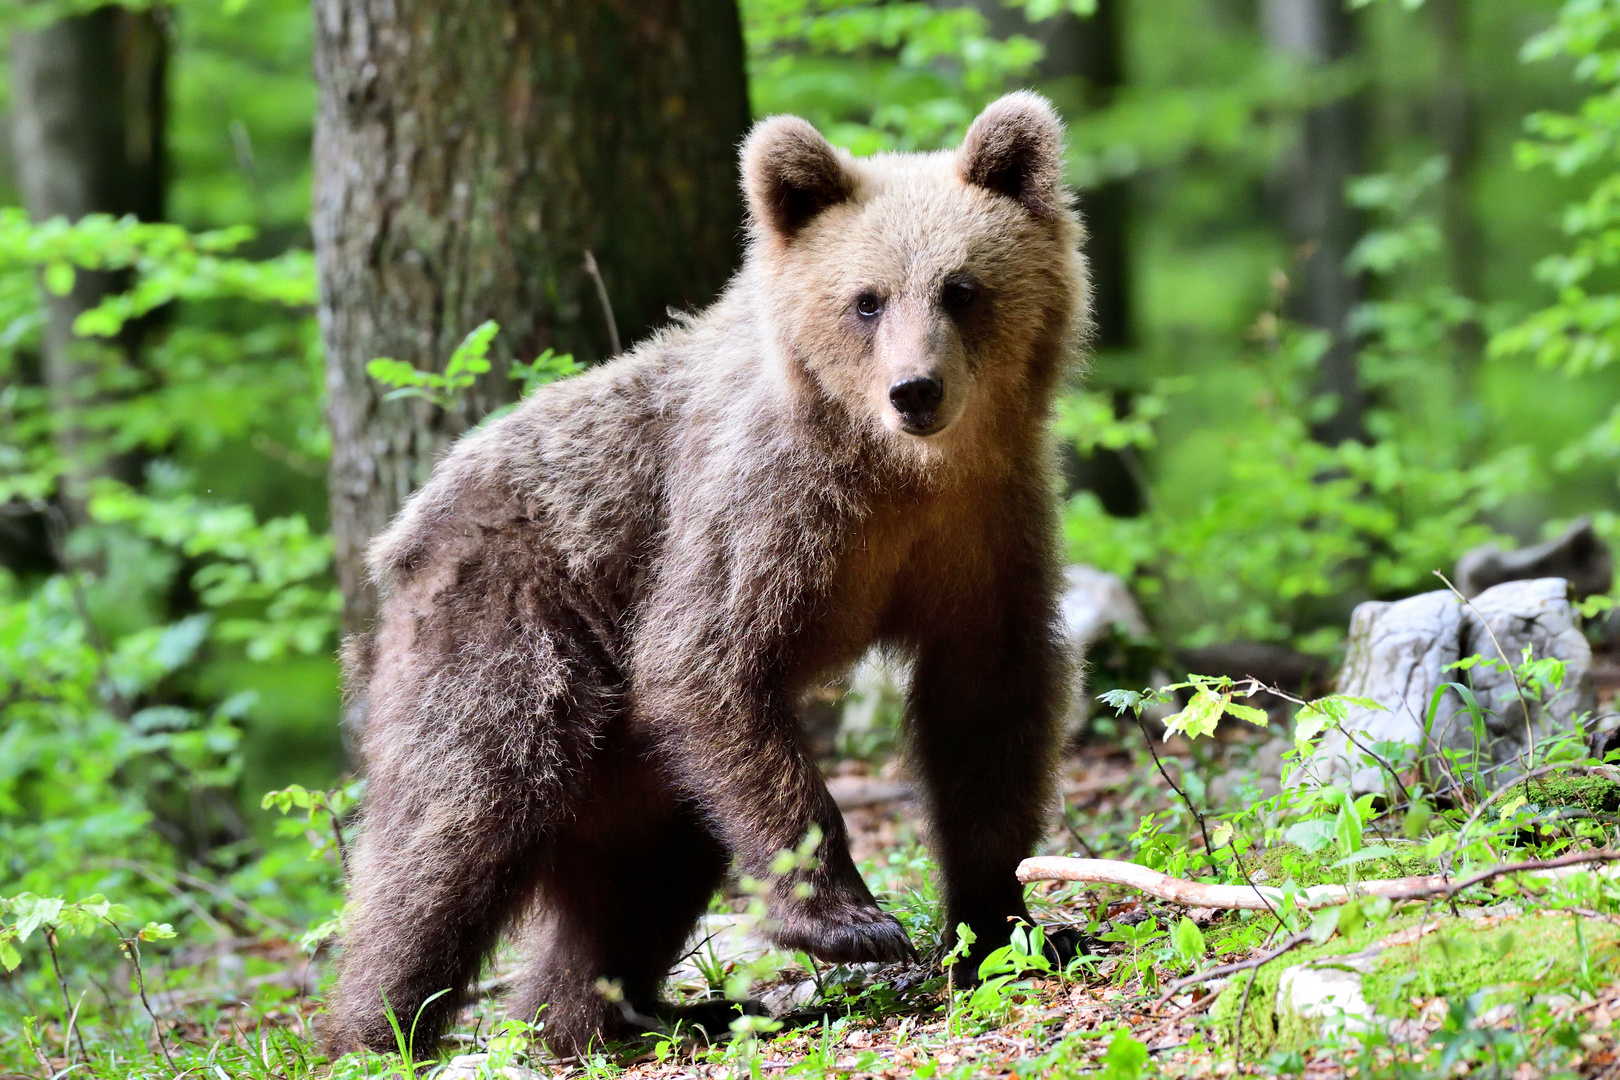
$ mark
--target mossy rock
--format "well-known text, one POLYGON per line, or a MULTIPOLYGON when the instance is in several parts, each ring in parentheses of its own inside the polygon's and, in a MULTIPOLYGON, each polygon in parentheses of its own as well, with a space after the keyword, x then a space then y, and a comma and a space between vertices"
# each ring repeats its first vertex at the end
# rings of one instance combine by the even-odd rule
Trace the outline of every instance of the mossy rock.
MULTIPOLYGON (((1528 914, 1483 925, 1477 919, 1426 916, 1427 922, 1438 927, 1409 944, 1386 947, 1362 981, 1362 995, 1381 1017, 1398 1020, 1414 1015, 1414 1000, 1464 998, 1482 990, 1492 991, 1483 1006, 1528 999, 1539 993, 1577 992, 1583 976, 1602 986, 1620 973, 1620 929, 1611 923, 1557 912, 1528 914)), ((1301 948, 1256 971, 1243 1021, 1243 1052, 1253 1059, 1277 1050, 1305 1050, 1321 1038, 1323 1022, 1277 1006, 1278 988, 1283 971, 1298 964, 1359 952, 1400 930, 1416 926, 1425 916, 1416 912, 1320 945, 1301 948)), ((1240 973, 1227 984, 1211 1012, 1211 1024, 1218 1039, 1230 1046, 1250 973, 1240 973)))
POLYGON ((1282 971, 1308 961, 1358 952, 1384 936, 1417 924, 1422 915, 1415 913, 1395 917, 1377 927, 1364 926, 1347 936, 1337 936, 1323 944, 1304 946, 1262 967, 1234 975, 1222 990, 1210 1014, 1211 1026, 1218 1040, 1228 1046, 1235 1040, 1238 1014, 1247 990, 1249 1000, 1243 1011, 1242 1051, 1245 1059, 1254 1060, 1275 1050, 1303 1049, 1317 1037, 1319 1024, 1290 1013, 1280 1015, 1275 1003, 1282 971), (1252 978, 1252 990, 1247 989, 1252 978))
POLYGON ((1524 794, 1530 803, 1543 808, 1568 807, 1580 807, 1594 813, 1614 813, 1620 810, 1620 783, 1600 776, 1550 776, 1530 781, 1514 790, 1514 794, 1524 794))
POLYGON ((1449 918, 1442 920, 1438 930, 1411 944, 1390 947, 1380 955, 1378 965, 1363 979, 1364 995, 1384 1017, 1403 1018, 1414 1015, 1413 999, 1453 998, 1492 988, 1498 1001, 1573 988, 1584 974, 1600 985, 1610 982, 1620 967, 1620 928, 1609 922, 1563 912, 1531 913, 1480 927, 1477 920, 1449 918))

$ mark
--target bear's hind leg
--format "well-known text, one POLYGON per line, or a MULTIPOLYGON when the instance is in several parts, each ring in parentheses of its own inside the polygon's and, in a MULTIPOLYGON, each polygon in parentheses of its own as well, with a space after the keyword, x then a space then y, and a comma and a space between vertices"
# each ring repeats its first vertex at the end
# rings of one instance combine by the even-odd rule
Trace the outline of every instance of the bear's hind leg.
POLYGON ((463 1003, 464 993, 502 929, 533 893, 535 836, 517 813, 502 828, 471 835, 469 830, 449 827, 432 811, 414 820, 385 812, 369 817, 353 859, 350 920, 343 935, 339 979, 320 1030, 328 1053, 333 1056, 358 1049, 393 1051, 398 1043, 387 1013, 391 1011, 415 1056, 430 1054, 463 1003))
POLYGON ((702 1024, 712 1037, 722 1034, 737 1008, 728 1003, 679 1008, 660 999, 660 989, 725 874, 730 857, 692 806, 676 803, 661 821, 626 820, 616 839, 589 838, 560 846, 542 884, 545 912, 535 942, 534 959, 508 1010, 512 1016, 542 1022, 541 1037, 555 1054, 581 1054, 594 1045, 631 1038, 659 1024, 702 1024))

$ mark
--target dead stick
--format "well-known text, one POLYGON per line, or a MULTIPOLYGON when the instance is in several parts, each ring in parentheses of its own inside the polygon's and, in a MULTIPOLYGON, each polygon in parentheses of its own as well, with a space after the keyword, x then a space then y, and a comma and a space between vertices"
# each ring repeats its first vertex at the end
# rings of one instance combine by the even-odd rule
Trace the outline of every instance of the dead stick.
POLYGON ((1159 1006, 1187 987, 1262 966, 1312 940, 1309 930, 1292 936, 1281 945, 1270 951, 1248 959, 1218 966, 1183 978, 1171 984, 1160 998, 1159 1006))
MULTIPOLYGON (((1213 884, 1176 878, 1136 864, 1110 859, 1083 859, 1067 857, 1034 857, 1021 862, 1017 874, 1020 883, 1048 880, 1119 884, 1135 888, 1159 899, 1191 907, 1268 911, 1283 898, 1282 889, 1213 884)), ((1453 896, 1470 887, 1501 876, 1524 872, 1576 871, 1586 865, 1620 861, 1620 851, 1601 849, 1574 853, 1552 859, 1528 861, 1489 868, 1457 880, 1438 875, 1364 881, 1353 887, 1344 885, 1318 885, 1301 890, 1295 895, 1300 908, 1314 909, 1346 903, 1355 896, 1379 896, 1396 901, 1431 896, 1453 896)))
POLYGON ((584 251, 584 269, 594 282, 599 301, 603 309, 609 341, 609 358, 618 355, 622 349, 616 321, 607 289, 594 255, 590 248, 584 251))

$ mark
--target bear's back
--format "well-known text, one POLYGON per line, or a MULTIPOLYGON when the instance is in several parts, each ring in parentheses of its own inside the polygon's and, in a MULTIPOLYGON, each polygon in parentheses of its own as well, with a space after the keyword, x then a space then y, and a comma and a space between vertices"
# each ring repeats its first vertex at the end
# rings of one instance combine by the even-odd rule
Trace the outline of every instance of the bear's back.
POLYGON ((426 576, 444 582, 453 564, 501 556, 498 549, 510 543, 547 551, 550 563, 579 584, 612 578, 614 594, 633 587, 641 566, 651 559, 665 524, 671 456, 690 452, 692 431, 714 424, 725 410, 716 403, 757 354, 749 321, 730 318, 724 301, 701 318, 665 329, 627 353, 577 376, 539 389, 511 413, 461 438, 367 554, 371 573, 387 591, 397 591, 426 576))

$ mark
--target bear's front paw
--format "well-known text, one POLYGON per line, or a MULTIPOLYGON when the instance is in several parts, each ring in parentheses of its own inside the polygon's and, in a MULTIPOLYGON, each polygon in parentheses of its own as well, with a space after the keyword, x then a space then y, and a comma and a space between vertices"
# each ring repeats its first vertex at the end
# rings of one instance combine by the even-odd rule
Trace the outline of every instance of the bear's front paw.
POLYGON ((774 936, 779 945, 788 949, 804 951, 821 960, 833 963, 899 962, 915 959, 915 952, 905 931, 897 921, 872 903, 855 906, 841 906, 829 912, 794 912, 783 917, 780 929, 774 936))

